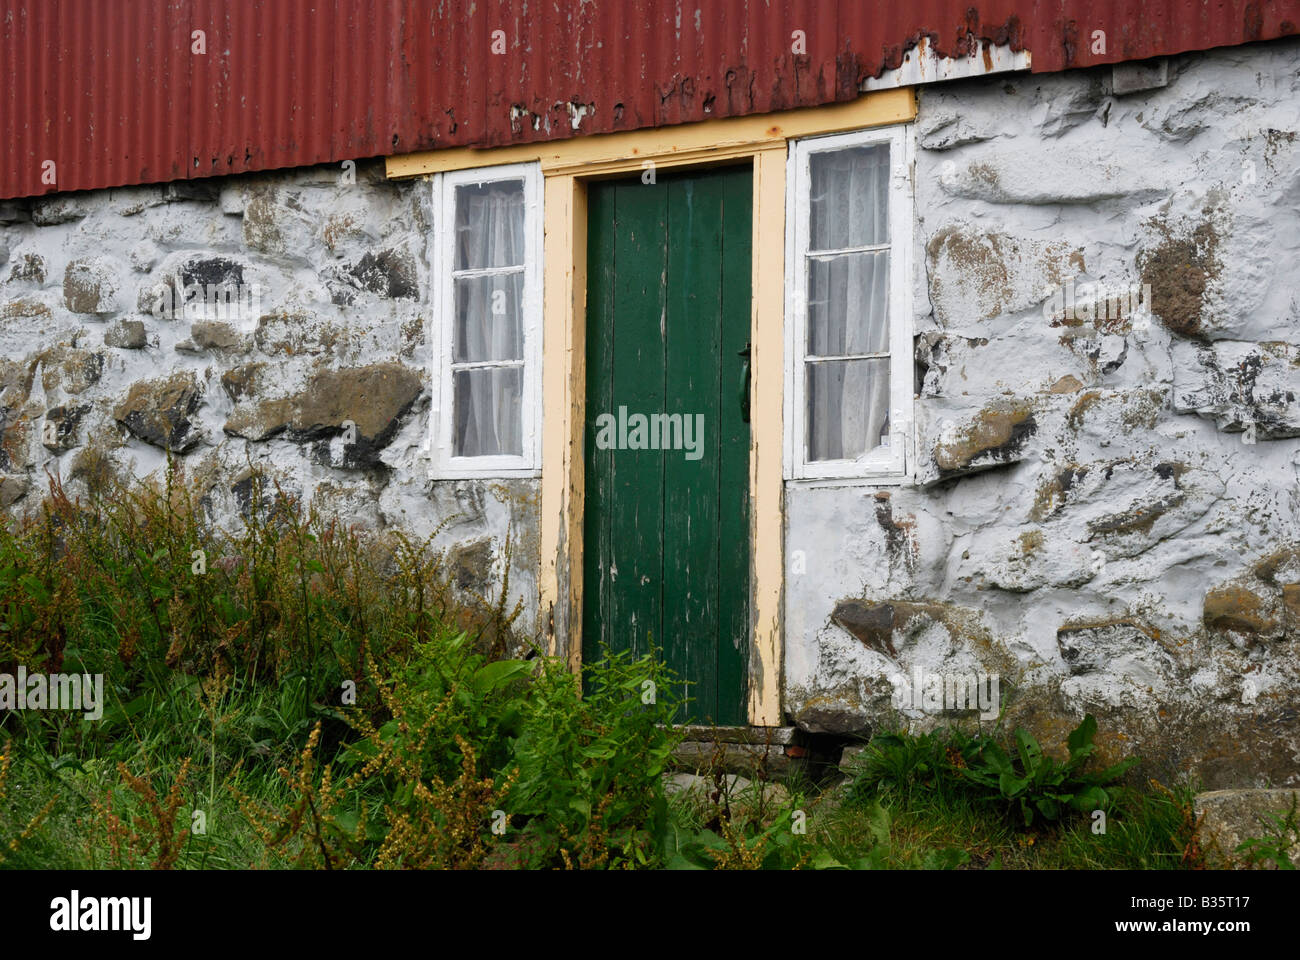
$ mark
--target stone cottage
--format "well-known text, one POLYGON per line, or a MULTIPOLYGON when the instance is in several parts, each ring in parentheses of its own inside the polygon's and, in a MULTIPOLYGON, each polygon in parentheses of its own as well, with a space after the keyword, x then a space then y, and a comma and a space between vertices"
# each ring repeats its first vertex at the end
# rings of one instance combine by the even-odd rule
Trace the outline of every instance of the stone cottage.
POLYGON ((1076 2, 1050 23, 1014 2, 984 12, 935 1, 885 24, 854 4, 720 4, 702 13, 639 0, 620 12, 567 2, 537 14, 509 2, 480 11, 374 13, 399 20, 350 36, 355 20, 327 24, 343 66, 310 95, 240 25, 236 3, 222 20, 153 25, 179 49, 93 99, 92 55, 20 63, 45 13, 29 2, 0 31, 0 48, 20 76, 62 72, 67 82, 28 99, 11 87, 0 190, 0 507, 18 514, 39 504, 48 470, 76 493, 105 470, 144 477, 175 457, 206 484, 214 520, 239 523, 253 465, 307 502, 367 526, 431 533, 484 585, 508 579, 525 610, 519 636, 578 666, 602 645, 659 650, 692 686, 692 720, 852 739, 889 724, 1006 720, 1054 742, 1092 711, 1107 751, 1140 754, 1213 787, 1300 783, 1300 337, 1295 262, 1300 253, 1300 11, 1294 3, 1230 5, 1227 19, 1145 30, 1161 13, 1098 16, 1076 2), (157 85, 179 102, 211 104, 230 121, 158 136, 157 85))

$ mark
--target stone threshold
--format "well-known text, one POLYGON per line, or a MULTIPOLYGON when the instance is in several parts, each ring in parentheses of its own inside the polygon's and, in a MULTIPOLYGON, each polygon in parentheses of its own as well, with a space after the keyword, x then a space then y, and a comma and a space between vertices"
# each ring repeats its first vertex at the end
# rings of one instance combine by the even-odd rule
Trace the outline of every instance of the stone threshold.
POLYGON ((685 731, 687 741, 696 741, 753 744, 775 744, 786 745, 796 743, 800 730, 794 726, 765 727, 759 726, 715 726, 686 724, 673 726, 676 730, 685 731))
POLYGON ((787 780, 798 775, 816 778, 833 769, 838 760, 838 745, 826 742, 826 738, 812 736, 794 726, 777 727, 682 725, 675 728, 686 732, 686 737, 673 753, 672 765, 675 770, 691 772, 718 772, 760 779, 787 780))

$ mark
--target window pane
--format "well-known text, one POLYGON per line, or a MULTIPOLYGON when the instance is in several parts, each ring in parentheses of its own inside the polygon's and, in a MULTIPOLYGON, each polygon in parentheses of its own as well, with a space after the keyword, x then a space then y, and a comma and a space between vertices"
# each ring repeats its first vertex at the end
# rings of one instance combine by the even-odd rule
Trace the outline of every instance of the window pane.
POLYGON ((823 260, 809 259, 807 353, 820 356, 885 352, 889 349, 888 299, 889 283, 889 250, 876 253, 846 254, 823 260))
POLYGON ((889 368, 887 359, 831 361, 806 364, 807 416, 807 455, 809 461, 844 459, 854 459, 881 445, 888 445, 889 419, 889 368))
POLYGON ((519 265, 524 264, 525 242, 525 209, 523 180, 515 180, 457 186, 455 192, 455 266, 456 270, 519 265))
POLYGON ((454 411, 454 456, 522 455, 521 405, 523 370, 519 367, 453 371, 454 411))
POLYGON ((810 250, 828 250, 889 242, 888 211, 889 144, 883 144, 810 153, 810 250))
POLYGON ((495 360, 523 360, 522 307, 524 276, 523 271, 515 273, 456 278, 455 283, 455 327, 453 341, 453 359, 457 362, 495 360))

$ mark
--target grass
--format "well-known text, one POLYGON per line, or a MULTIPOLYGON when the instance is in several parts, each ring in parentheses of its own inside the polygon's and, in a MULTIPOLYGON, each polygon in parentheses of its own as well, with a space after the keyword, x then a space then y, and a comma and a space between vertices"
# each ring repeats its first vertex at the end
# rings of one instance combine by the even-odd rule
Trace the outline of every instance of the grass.
MULTIPOLYGON (((1080 820, 1052 830, 1025 832, 989 815, 987 809, 971 801, 954 801, 931 795, 886 798, 880 805, 890 815, 894 863, 908 864, 934 850, 950 847, 964 851, 970 859, 962 866, 972 869, 1188 869, 1197 866, 1194 860, 1184 860, 1185 844, 1181 840, 1189 792, 1181 791, 1186 799, 1154 793, 1143 798, 1144 807, 1127 818, 1113 823, 1105 835, 1092 834, 1090 821, 1080 820)), ((871 841, 871 806, 863 804, 845 804, 828 811, 819 824, 819 842, 844 857, 871 841)))
POLYGON ((654 658, 611 654, 587 666, 587 692, 562 661, 545 657, 514 631, 522 607, 510 605, 508 581, 491 597, 457 589, 432 541, 354 530, 254 481, 248 512, 238 530, 215 530, 207 518, 201 488, 171 468, 159 484, 106 485, 83 503, 70 500, 55 480, 37 517, 0 520, 0 671, 102 673, 105 703, 98 721, 60 710, 0 713, 0 868, 315 869, 438 868, 910 869, 1185 867, 1199 865, 1188 789, 1114 789, 1109 773, 1087 767, 1087 736, 1071 747, 1071 763, 1048 762, 1021 737, 1008 744, 957 734, 880 737, 847 786, 824 792, 808 782, 740 789, 713 770, 701 790, 669 797, 663 783, 681 733, 672 727, 674 680, 654 658), (1107 807, 1109 828, 1100 836, 1064 796, 1107 807), (648 679, 661 694, 653 704, 640 701, 648 679), (979 783, 959 770, 985 770, 979 783))

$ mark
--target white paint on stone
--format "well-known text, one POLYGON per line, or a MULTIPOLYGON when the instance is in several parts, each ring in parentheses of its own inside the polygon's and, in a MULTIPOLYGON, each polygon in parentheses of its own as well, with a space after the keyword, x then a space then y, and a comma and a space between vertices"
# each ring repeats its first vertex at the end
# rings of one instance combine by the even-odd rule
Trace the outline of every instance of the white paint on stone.
POLYGON ((1114 98, 1096 71, 956 82, 918 90, 915 285, 918 380, 918 486, 788 488, 785 550, 802 554, 807 572, 786 582, 785 709, 808 727, 879 725, 944 722, 944 718, 901 716, 884 701, 891 672, 1005 668, 1010 716, 1075 722, 1090 709, 1142 755, 1183 764, 1219 784, 1300 780, 1300 736, 1284 719, 1300 708, 1300 622, 1234 633, 1234 608, 1207 605, 1207 592, 1238 582, 1259 599, 1260 617, 1283 618, 1288 569, 1262 580, 1260 559, 1300 543, 1300 397, 1296 284, 1288 267, 1300 246, 1300 189, 1295 104, 1300 44, 1290 40, 1173 59, 1166 86, 1114 98), (1151 281, 1151 300, 1125 318, 1054 322, 1042 307, 1067 277, 1109 291, 1151 281), (988 410, 1019 410, 1034 420, 1021 445, 974 455, 951 475, 936 467, 935 451, 953 452, 988 410), (856 599, 872 610, 936 608, 950 621, 894 615, 891 656, 831 620, 836 604, 856 599), (1256 422, 1256 443, 1242 443, 1248 422, 1256 422), (1259 695, 1243 703, 1246 677, 1259 695))
MULTIPOLYGON (((800 724, 832 732, 931 717, 895 715, 888 676, 901 671, 998 672, 1011 714, 1073 721, 1093 709, 1137 751, 1201 773, 1210 785, 1297 781, 1300 749, 1292 718, 1300 705, 1300 563, 1271 565, 1263 559, 1300 545, 1300 356, 1294 264, 1300 251, 1300 168, 1296 153, 1300 42, 1285 40, 1171 58, 1167 86, 1113 97, 1107 70, 956 80, 918 90, 914 310, 918 376, 916 483, 881 488, 850 482, 786 490, 786 555, 802 562, 786 579, 783 707, 800 724), (1068 279, 1109 291, 1150 282, 1151 301, 1126 318, 1058 319, 1042 308, 1068 279), (841 602, 891 606, 891 628, 863 639, 830 618, 841 602)), ((240 515, 232 485, 251 460, 287 480, 308 500, 372 527, 397 526, 451 549, 488 540, 497 577, 510 540, 512 599, 524 599, 524 634, 537 630, 538 482, 428 480, 429 388, 420 395, 367 467, 352 467, 338 439, 304 439, 287 430, 258 442, 225 433, 226 424, 263 404, 295 403, 320 372, 398 363, 429 380, 432 212, 422 183, 388 183, 374 164, 360 164, 352 185, 332 166, 0 204, 0 374, 3 378, 4 476, 40 489, 46 467, 64 476, 92 440, 138 476, 162 469, 164 452, 122 431, 112 413, 134 384, 189 371, 204 391, 191 428, 204 439, 185 458, 215 467, 214 520, 227 523, 240 515), (151 291, 199 260, 236 262, 246 281, 264 284, 261 315, 218 346, 203 346, 192 322, 153 316, 151 291), (38 426, 52 406, 89 404, 72 450, 45 448, 38 426), (116 345, 126 320, 144 324, 144 347, 116 345), (232 397, 222 376, 244 371, 247 393, 232 397), (71 268, 71 291, 90 289, 74 314, 64 291, 71 268)))
POLYGON ((421 538, 445 524, 435 546, 453 551, 462 544, 491 541, 491 569, 482 573, 500 580, 509 533, 512 603, 525 601, 517 632, 530 638, 536 626, 535 603, 539 565, 535 481, 432 483, 420 447, 430 428, 427 388, 368 468, 348 467, 339 436, 307 441, 288 432, 255 442, 223 432, 231 417, 258 404, 295 398, 324 370, 345 371, 393 361, 423 375, 428 369, 429 281, 424 253, 431 217, 419 183, 388 184, 373 164, 362 163, 355 184, 343 184, 334 166, 237 177, 218 182, 124 188, 5 205, 0 238, 9 260, 0 277, 0 368, 30 371, 33 387, 23 396, 9 388, 0 422, 13 457, 0 474, 29 481, 33 491, 9 508, 18 512, 37 503, 46 468, 59 473, 75 495, 81 483, 68 477, 79 453, 91 442, 106 448, 119 468, 141 477, 165 469, 166 453, 122 430, 112 413, 134 384, 187 371, 194 373, 203 395, 190 427, 203 441, 184 455, 187 467, 212 466, 218 481, 209 493, 216 524, 239 523, 240 501, 231 488, 253 461, 303 499, 375 530, 396 525, 421 538), (229 346, 204 347, 194 317, 154 315, 158 288, 179 283, 196 270, 233 275, 260 288, 260 316, 237 317, 206 332, 229 346), (72 450, 50 450, 40 442, 45 411, 69 403, 90 404, 72 450), (246 394, 232 400, 221 376, 260 363, 246 394), (30 255, 44 260, 44 281, 9 274, 30 255), (145 346, 127 348, 123 322, 143 323, 145 346), (76 298, 79 314, 69 310, 68 294, 76 298), (384 269, 403 271, 391 284, 384 269), (99 378, 83 387, 87 368, 99 378))

